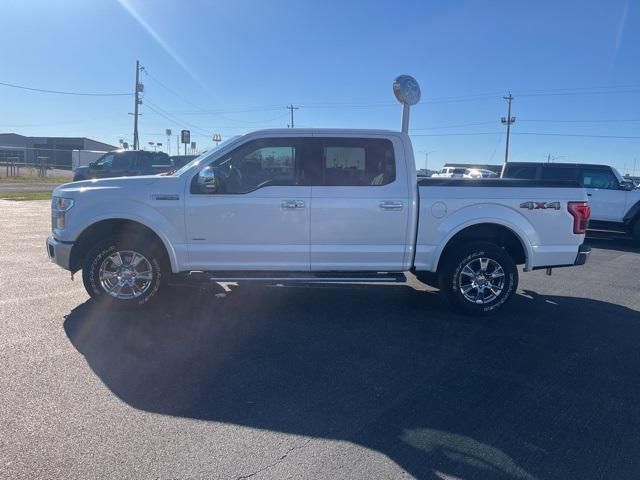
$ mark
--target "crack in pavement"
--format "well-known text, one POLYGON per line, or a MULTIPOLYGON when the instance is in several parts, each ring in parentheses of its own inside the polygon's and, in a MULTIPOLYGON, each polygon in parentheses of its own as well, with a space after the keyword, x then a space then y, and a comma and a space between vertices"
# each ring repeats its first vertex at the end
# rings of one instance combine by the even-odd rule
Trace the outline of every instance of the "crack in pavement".
POLYGON ((288 449, 278 460, 273 463, 266 466, 252 473, 236 477, 236 480, 245 480, 276 466, 288 457, 289 454, 296 450, 301 449, 305 447, 310 443, 312 439, 307 439, 303 444, 298 446, 294 446, 288 449))

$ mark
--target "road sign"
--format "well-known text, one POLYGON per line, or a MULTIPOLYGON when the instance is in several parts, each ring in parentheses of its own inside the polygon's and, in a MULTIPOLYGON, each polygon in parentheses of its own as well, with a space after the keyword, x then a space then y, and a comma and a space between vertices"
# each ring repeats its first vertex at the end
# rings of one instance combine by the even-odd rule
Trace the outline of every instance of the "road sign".
POLYGON ((215 142, 220 142, 221 140, 221 135, 218 133, 214 133, 212 139, 215 142))
POLYGON ((191 142, 191 148, 192 150, 196 150, 196 142, 191 142))
POLYGON ((165 132, 166 136, 171 136, 172 134, 172 130, 170 129, 166 129, 165 132))
POLYGON ((185 145, 190 143, 190 131, 188 130, 182 130, 181 133, 181 143, 185 144, 185 145))

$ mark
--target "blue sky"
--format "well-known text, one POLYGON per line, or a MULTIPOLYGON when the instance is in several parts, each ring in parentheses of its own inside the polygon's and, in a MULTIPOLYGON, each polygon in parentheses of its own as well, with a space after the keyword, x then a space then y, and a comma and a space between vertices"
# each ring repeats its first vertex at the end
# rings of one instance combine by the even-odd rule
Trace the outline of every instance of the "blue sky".
MULTIPOLYGON (((506 103, 501 97, 510 90, 514 94, 513 113, 518 119, 512 129, 510 160, 541 161, 550 153, 564 161, 609 163, 630 172, 636 157, 640 174, 640 138, 613 138, 573 136, 582 135, 640 137, 640 5, 632 0, 570 1, 334 1, 236 0, 232 1, 102 0, 3 0, 0 4, 1 82, 72 92, 132 93, 137 58, 150 74, 141 76, 146 90, 140 123, 141 143, 164 140, 164 128, 190 128, 199 147, 210 148, 213 131, 226 137, 260 128, 286 126, 289 120, 286 104, 298 105, 295 126, 318 127, 400 128, 400 109, 391 92, 392 79, 403 72, 415 76, 421 84, 423 102, 412 109, 411 129, 419 167, 424 166, 424 151, 431 151, 428 167, 437 168, 447 161, 500 163, 504 156, 504 130, 499 117, 506 115, 506 103)), ((37 93, 0 86, 0 131, 29 135, 86 136, 117 145, 119 137, 131 142, 133 98, 69 96, 37 93)))

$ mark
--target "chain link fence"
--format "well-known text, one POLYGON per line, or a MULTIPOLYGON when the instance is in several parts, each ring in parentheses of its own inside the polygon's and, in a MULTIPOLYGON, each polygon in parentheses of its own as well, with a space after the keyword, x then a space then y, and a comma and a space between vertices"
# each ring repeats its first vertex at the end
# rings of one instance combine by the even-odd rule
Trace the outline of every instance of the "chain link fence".
POLYGON ((101 157, 106 151, 64 149, 58 148, 39 148, 8 146, 0 145, 0 178, 25 177, 71 177, 73 169, 94 161, 101 157))

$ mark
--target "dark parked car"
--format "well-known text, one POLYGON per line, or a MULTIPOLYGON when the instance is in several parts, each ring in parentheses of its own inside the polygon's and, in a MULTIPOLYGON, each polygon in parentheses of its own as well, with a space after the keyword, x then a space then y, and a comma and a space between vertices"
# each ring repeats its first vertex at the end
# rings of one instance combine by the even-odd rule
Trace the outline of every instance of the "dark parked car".
POLYGON ((174 165, 174 169, 178 169, 182 167, 194 159, 198 157, 198 155, 174 155, 170 157, 174 165))
POLYGON ((105 154, 96 161, 84 166, 79 167, 74 170, 73 180, 75 181, 99 178, 103 178, 129 176, 150 175, 168 172, 173 170, 174 166, 170 158, 166 153, 143 151, 119 151, 109 152, 105 154))

